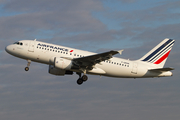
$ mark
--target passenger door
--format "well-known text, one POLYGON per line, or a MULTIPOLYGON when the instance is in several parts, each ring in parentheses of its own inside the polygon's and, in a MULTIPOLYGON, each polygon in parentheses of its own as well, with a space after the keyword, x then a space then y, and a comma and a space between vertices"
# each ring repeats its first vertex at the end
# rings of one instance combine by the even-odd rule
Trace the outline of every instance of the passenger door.
POLYGON ((29 47, 28 51, 30 52, 34 52, 35 42, 36 41, 32 41, 29 43, 29 47))

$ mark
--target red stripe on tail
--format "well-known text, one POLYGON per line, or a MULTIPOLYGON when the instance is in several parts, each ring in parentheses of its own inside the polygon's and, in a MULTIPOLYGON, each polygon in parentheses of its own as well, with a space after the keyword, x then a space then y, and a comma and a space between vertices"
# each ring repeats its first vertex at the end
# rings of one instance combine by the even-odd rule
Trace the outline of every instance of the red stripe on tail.
POLYGON ((168 57, 171 50, 168 52, 158 60, 153 64, 159 64, 163 61, 168 57))

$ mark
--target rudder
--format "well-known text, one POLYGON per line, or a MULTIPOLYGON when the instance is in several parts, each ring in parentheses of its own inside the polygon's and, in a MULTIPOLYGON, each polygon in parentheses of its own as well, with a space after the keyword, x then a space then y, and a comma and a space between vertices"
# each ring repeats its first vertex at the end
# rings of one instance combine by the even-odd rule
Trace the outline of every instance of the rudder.
POLYGON ((155 47, 149 52, 140 59, 139 60, 143 61, 148 63, 155 64, 159 67, 157 68, 163 68, 164 65, 167 59, 172 48, 174 44, 175 40, 171 39, 165 39, 155 47))

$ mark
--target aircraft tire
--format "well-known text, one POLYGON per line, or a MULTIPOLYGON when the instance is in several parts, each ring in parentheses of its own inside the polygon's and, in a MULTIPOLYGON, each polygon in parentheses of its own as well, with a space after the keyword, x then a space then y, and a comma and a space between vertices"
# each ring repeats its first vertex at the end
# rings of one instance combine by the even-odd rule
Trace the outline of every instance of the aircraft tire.
POLYGON ((77 84, 80 85, 83 83, 83 79, 80 78, 77 80, 77 84))
POLYGON ((82 79, 84 82, 88 80, 88 79, 87 75, 83 75, 82 78, 82 79))
POLYGON ((29 67, 25 67, 25 71, 29 71, 29 67))

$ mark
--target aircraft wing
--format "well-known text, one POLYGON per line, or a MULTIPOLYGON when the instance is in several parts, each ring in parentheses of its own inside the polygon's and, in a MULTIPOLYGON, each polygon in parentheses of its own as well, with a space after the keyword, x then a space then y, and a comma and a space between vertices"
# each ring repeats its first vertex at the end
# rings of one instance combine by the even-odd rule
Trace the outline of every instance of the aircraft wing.
POLYGON ((98 54, 88 56, 84 57, 78 58, 73 59, 73 61, 74 63, 82 68, 87 69, 93 69, 93 67, 94 65, 106 60, 108 60, 112 58, 112 56, 118 53, 122 54, 122 51, 124 50, 119 50, 121 51, 111 51, 98 54))

